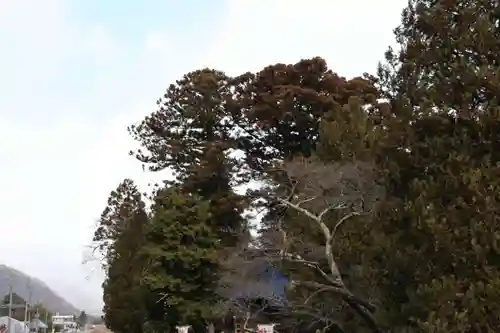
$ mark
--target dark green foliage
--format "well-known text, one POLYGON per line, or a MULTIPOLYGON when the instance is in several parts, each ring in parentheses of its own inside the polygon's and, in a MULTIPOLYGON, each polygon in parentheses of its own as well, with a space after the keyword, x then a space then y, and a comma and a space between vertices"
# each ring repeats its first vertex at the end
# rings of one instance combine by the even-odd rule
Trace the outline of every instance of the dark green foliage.
POLYGON ((391 91, 393 97, 402 96, 408 100, 412 106, 435 105, 442 111, 449 109, 457 111, 466 117, 474 114, 484 107, 499 105, 499 84, 498 67, 500 63, 500 32, 499 28, 500 8, 497 1, 489 0, 472 1, 468 0, 410 0, 408 7, 404 10, 401 25, 394 31, 402 52, 389 51, 387 55, 388 63, 380 72, 386 90, 391 91))
POLYGON ((213 318, 210 312, 218 299, 215 288, 218 277, 222 272, 219 260, 224 257, 226 249, 238 246, 247 228, 246 223, 241 215, 245 206, 244 199, 233 192, 233 174, 239 170, 241 163, 227 155, 236 144, 231 136, 232 128, 226 119, 235 117, 240 110, 233 107, 235 103, 228 79, 223 73, 206 69, 190 73, 169 88, 163 99, 158 102, 160 109, 149 116, 140 125, 130 127, 131 134, 146 148, 136 154, 139 160, 149 165, 150 169, 155 171, 167 168, 175 172, 175 180, 167 185, 173 189, 163 189, 157 194, 153 208, 152 224, 148 238, 147 253, 150 259, 156 253, 177 256, 175 261, 158 262, 158 267, 148 267, 144 277, 145 285, 157 296, 156 300, 147 301, 149 308, 148 319, 154 327, 162 317, 170 327, 186 320, 201 324, 213 318), (185 244, 183 237, 188 237, 189 229, 181 230, 182 226, 191 228, 205 228, 199 232, 206 232, 208 243, 201 245, 198 234, 194 243, 185 244), (152 281, 157 274, 174 277, 165 285, 158 286, 152 281), (196 219, 177 201, 184 201, 200 214, 196 219), (180 292, 175 300, 162 298, 160 293, 174 291, 180 292), (185 281, 186 295, 174 284, 185 281), (154 302, 161 303, 165 301, 164 314, 154 302), (195 251, 200 246, 206 246, 200 254, 195 251), (193 280, 186 280, 183 276, 192 276, 193 280), (172 220, 176 213, 180 220, 172 220), (203 257, 210 252, 210 258, 203 257), (186 298, 185 303, 181 302, 181 298, 186 298))
POLYGON ((187 74, 174 85, 170 86, 162 99, 158 101, 160 108, 138 125, 131 126, 129 130, 145 149, 136 152, 137 159, 149 165, 151 170, 159 170, 168 168, 176 173, 175 183, 181 184, 182 192, 195 194, 211 201, 211 211, 214 216, 213 227, 228 246, 236 246, 239 234, 246 228, 240 216, 242 209, 242 200, 234 194, 231 186, 233 173, 238 171, 240 164, 236 159, 228 157, 227 153, 236 146, 232 136, 233 128, 230 122, 241 110, 235 107, 235 102, 229 78, 221 72, 206 69, 187 74))
POLYGON ((210 224, 211 217, 209 201, 204 200, 199 196, 181 193, 178 188, 169 188, 158 191, 152 209, 152 216, 150 224, 145 234, 145 241, 142 253, 147 263, 143 273, 143 283, 158 296, 157 302, 162 300, 165 307, 165 318, 170 324, 171 329, 175 324, 187 324, 202 326, 204 322, 213 318, 212 310, 218 299, 216 291, 218 277, 217 273, 218 263, 217 252, 220 242, 210 224))
POLYGON ((424 332, 492 332, 500 328, 498 303, 500 299, 499 249, 500 229, 497 223, 500 206, 498 168, 500 139, 498 135, 500 123, 482 115, 478 120, 464 120, 445 115, 437 115, 427 117, 413 124, 404 143, 412 153, 394 149, 384 150, 381 167, 384 171, 389 197, 380 210, 381 231, 385 239, 373 248, 384 257, 378 272, 379 283, 384 299, 384 315, 387 324, 393 327, 415 326, 424 332))
MULTIPOLYGON (((25 299, 16 293, 14 292, 12 292, 12 304, 17 305, 22 305, 26 303, 25 299)), ((8 305, 10 302, 10 294, 6 294, 3 298, 2 303, 2 305, 8 305)))
POLYGON ((99 251, 104 257, 105 264, 116 255, 115 242, 121 235, 125 229, 132 225, 136 228, 135 224, 131 222, 133 218, 144 213, 144 203, 142 202, 141 195, 132 180, 126 178, 117 188, 116 190, 111 192, 108 198, 107 205, 100 217, 94 236, 93 241, 95 245, 95 250, 99 251))
POLYGON ((497 332, 500 328, 498 287, 500 282, 498 240, 500 233, 498 222, 500 205, 498 195, 499 154, 498 85, 499 58, 498 3, 494 1, 416 1, 411 1, 403 14, 402 24, 395 32, 402 49, 400 54, 387 53, 388 66, 381 70, 381 81, 387 91, 391 92, 392 117, 384 120, 388 133, 379 155, 379 171, 388 191, 388 197, 379 210, 379 232, 385 237, 372 247, 379 260, 374 272, 384 307, 379 318, 395 331, 410 327, 422 332, 497 332))
MULTIPOLYGON (((365 267, 369 266, 370 254, 363 251, 365 247, 364 241, 365 235, 370 233, 375 202, 383 197, 383 189, 374 178, 375 158, 379 139, 383 136, 383 131, 375 125, 369 114, 380 114, 379 105, 374 105, 366 112, 367 107, 357 98, 351 98, 348 104, 334 109, 324 116, 320 129, 320 139, 317 146, 317 153, 308 159, 296 159, 292 161, 284 161, 283 168, 292 179, 297 182, 293 202, 300 203, 301 207, 317 215, 331 205, 344 207, 335 209, 323 216, 322 221, 328 229, 336 234, 333 240, 333 258, 340 270, 341 278, 351 292, 362 299, 371 302, 376 303, 371 282, 367 277, 365 267), (339 225, 339 221, 353 212, 360 214, 339 225)), ((294 302, 295 311, 299 313, 305 308, 307 315, 302 316, 310 320, 315 316, 322 316, 323 324, 327 326, 333 323, 340 329, 359 332, 379 332, 373 322, 360 314, 359 309, 341 297, 339 293, 325 288, 330 282, 309 265, 286 262, 282 269, 290 279, 320 283, 323 287, 293 288, 292 293, 288 293, 288 299, 294 302)), ((311 218, 293 209, 287 209, 281 216, 282 229, 286 234, 286 247, 289 252, 297 255, 309 262, 316 262, 327 274, 331 275, 326 251, 326 242, 324 232, 311 218)))
POLYGON ((209 209, 211 218, 206 222, 211 228, 223 247, 232 247, 236 246, 241 238, 243 232, 246 228, 246 224, 241 215, 243 211, 244 205, 243 198, 235 194, 230 183, 232 167, 229 160, 225 157, 223 152, 218 146, 210 146, 205 149, 198 165, 194 165, 189 168, 180 187, 183 192, 192 195, 198 196, 210 202, 209 209))
POLYGON ((143 240, 143 229, 149 222, 141 196, 133 182, 127 179, 120 184, 117 189, 110 194, 107 207, 104 211, 95 234, 94 241, 103 254, 106 272, 106 278, 103 284, 104 300, 104 319, 107 326, 117 333, 131 332, 140 333, 144 322, 143 298, 145 292, 140 284, 142 269, 142 259, 138 256, 143 240))
POLYGON ((77 319, 77 322, 79 326, 83 328, 87 323, 88 319, 88 317, 85 311, 81 311, 77 319))
POLYGON ((232 94, 227 82, 229 78, 224 73, 213 70, 205 69, 186 74, 183 78, 174 84, 170 85, 163 97, 157 101, 159 109, 147 117, 139 124, 130 126, 129 131, 134 138, 145 148, 134 153, 140 161, 148 165, 151 170, 156 171, 168 168, 175 172, 181 177, 185 174, 187 169, 198 163, 200 156, 207 144, 217 144, 220 148, 227 149, 231 147, 228 142, 231 129, 223 120, 231 106, 232 94))

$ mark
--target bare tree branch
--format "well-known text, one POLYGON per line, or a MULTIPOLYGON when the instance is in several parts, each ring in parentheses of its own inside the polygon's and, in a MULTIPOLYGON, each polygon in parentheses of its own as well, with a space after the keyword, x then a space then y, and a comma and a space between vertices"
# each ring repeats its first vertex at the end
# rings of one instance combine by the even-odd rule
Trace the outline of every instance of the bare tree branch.
MULTIPOLYGON (((298 288, 295 296, 273 300, 279 304, 286 321, 301 325, 305 317, 309 318, 308 324, 323 323, 323 330, 332 325, 341 326, 338 321, 341 317, 339 311, 346 308, 351 308, 373 333, 380 333, 373 317, 375 306, 368 301, 357 296, 345 285, 334 252, 334 239, 343 225, 362 216, 368 217, 376 199, 380 194, 373 181, 371 167, 369 163, 335 165, 323 163, 313 159, 301 159, 285 162, 279 175, 280 184, 255 192, 257 200, 267 205, 278 203, 272 208, 283 207, 274 211, 275 221, 271 221, 272 229, 268 229, 268 236, 279 236, 278 239, 264 238, 260 240, 259 248, 247 249, 239 254, 234 253, 224 262, 233 269, 230 279, 233 288, 242 290, 253 284, 255 288, 260 288, 261 281, 255 275, 257 262, 267 261, 272 267, 279 267, 278 263, 287 263, 292 269, 287 284, 298 288), (293 226, 295 219, 301 223, 297 215, 305 217, 311 221, 311 234, 305 235, 301 225, 293 226), (330 293, 327 302, 317 298, 326 293, 330 293), (299 276, 295 274, 294 267, 299 268, 299 276), (299 214, 286 215, 293 210, 299 214), (317 230, 322 240, 317 240, 317 230), (324 266, 323 261, 327 261, 328 267, 324 266), (306 272, 310 269, 312 275, 306 272), (266 239, 270 244, 265 244, 266 239)), ((232 299, 229 304, 246 318, 247 323, 260 312, 232 299)), ((270 301, 274 296, 266 295, 270 301)))
MULTIPOLYGON (((359 169, 357 165, 337 167, 305 159, 300 160, 290 162, 284 166, 287 172, 295 182, 293 190, 300 193, 292 192, 286 199, 280 198, 275 198, 280 204, 301 214, 314 221, 324 238, 324 258, 328 261, 329 273, 325 272, 317 262, 306 260, 296 253, 288 253, 288 245, 284 243, 285 248, 281 254, 282 260, 293 262, 313 269, 326 279, 329 284, 323 284, 313 281, 290 281, 293 285, 306 287, 314 290, 306 299, 304 304, 309 303, 312 298, 321 293, 330 291, 340 296, 343 301, 353 309, 374 333, 380 332, 372 315, 375 309, 374 305, 354 295, 346 286, 343 280, 333 252, 333 244, 335 236, 342 225, 353 218, 369 214, 370 207, 366 207, 365 195, 371 194, 375 183, 370 180, 364 181, 359 173, 369 170, 369 165, 365 165, 359 169), (333 223, 327 218, 327 213, 336 210, 344 214, 333 223), (306 203, 310 208, 302 207, 306 203)), ((286 231, 281 230, 283 237, 287 237, 286 231)), ((366 174, 367 178, 371 178, 371 174, 366 174)), ((368 200, 373 202, 373 197, 368 200)))
POLYGON ((285 254, 282 258, 285 260, 305 265, 314 269, 319 273, 329 282, 334 285, 338 285, 336 286, 341 287, 344 285, 340 284, 323 270, 318 263, 304 260, 299 258, 294 258, 289 254, 285 254))
MULTIPOLYGON (((338 205, 333 207, 329 207, 325 209, 318 215, 316 215, 305 209, 296 204, 292 203, 289 201, 278 198, 277 200, 281 203, 303 214, 311 219, 316 222, 323 233, 325 240, 325 255, 329 263, 329 268, 334 280, 339 284, 343 285, 339 269, 334 259, 332 247, 331 243, 332 243, 334 234, 330 230, 327 225, 323 221, 323 216, 329 211, 333 209, 338 209, 343 206, 338 205)), ((351 212, 338 221, 335 226, 334 231, 343 223, 350 218, 361 215, 359 212, 351 212)))
POLYGON ((333 229, 333 231, 331 235, 331 241, 333 241, 337 231, 343 223, 352 218, 356 216, 358 216, 367 215, 363 213, 354 211, 356 212, 351 212, 347 214, 340 219, 338 220, 333 229))
POLYGON ((344 298, 349 299, 358 303, 364 307, 371 312, 375 312, 375 306, 369 302, 363 300, 351 293, 347 288, 343 287, 338 287, 330 285, 326 285, 319 283, 311 281, 292 281, 291 283, 294 285, 299 285, 309 287, 309 288, 330 290, 336 292, 344 298))
POLYGON ((319 216, 318 216, 303 208, 298 205, 291 202, 287 200, 279 198, 276 199, 282 204, 294 209, 310 218, 315 221, 319 222, 320 221, 319 216))

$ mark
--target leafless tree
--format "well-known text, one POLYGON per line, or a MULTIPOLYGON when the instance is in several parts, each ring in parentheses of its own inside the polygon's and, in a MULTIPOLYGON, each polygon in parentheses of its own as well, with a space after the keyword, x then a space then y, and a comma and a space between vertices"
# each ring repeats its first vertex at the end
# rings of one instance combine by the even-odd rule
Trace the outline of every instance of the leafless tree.
POLYGON ((338 298, 340 303, 347 304, 366 324, 373 333, 381 332, 373 316, 376 307, 370 302, 355 295, 346 285, 339 268, 333 248, 337 233, 344 225, 357 218, 364 218, 368 221, 376 202, 384 193, 376 183, 372 164, 368 162, 354 162, 339 164, 326 164, 316 159, 299 158, 283 163, 282 168, 287 176, 287 195, 273 197, 276 203, 284 208, 283 212, 294 212, 305 217, 312 222, 310 226, 322 236, 322 242, 308 242, 300 235, 291 235, 283 225, 276 225, 277 236, 272 245, 263 244, 263 248, 269 248, 268 259, 276 260, 310 270, 322 278, 320 279, 293 279, 289 282, 292 287, 308 291, 302 304, 294 304, 295 308, 302 308, 312 317, 316 316, 325 323, 335 324, 334 314, 329 312, 337 309, 311 309, 309 305, 314 297, 328 292, 338 298), (329 264, 321 266, 320 261, 325 261, 329 264))

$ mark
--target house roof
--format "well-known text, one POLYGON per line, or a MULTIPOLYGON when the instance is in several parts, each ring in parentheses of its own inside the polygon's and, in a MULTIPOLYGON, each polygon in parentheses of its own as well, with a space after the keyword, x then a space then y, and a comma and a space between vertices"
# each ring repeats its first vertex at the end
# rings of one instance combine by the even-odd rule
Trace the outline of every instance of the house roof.
POLYGON ((48 326, 43 322, 39 319, 38 318, 34 318, 30 323, 30 328, 34 329, 41 328, 48 328, 48 326))

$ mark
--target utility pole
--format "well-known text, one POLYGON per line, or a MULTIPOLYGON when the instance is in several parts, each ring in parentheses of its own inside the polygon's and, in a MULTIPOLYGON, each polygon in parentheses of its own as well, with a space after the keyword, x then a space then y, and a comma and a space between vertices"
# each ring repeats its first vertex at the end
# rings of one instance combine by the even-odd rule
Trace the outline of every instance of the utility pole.
POLYGON ((12 285, 12 277, 11 280, 9 287, 9 298, 8 317, 8 333, 12 333, 11 329, 12 319, 12 305, 13 299, 12 292, 13 294, 12 285))
POLYGON ((48 332, 47 331, 48 323, 48 312, 46 308, 45 311, 45 320, 44 324, 47 326, 44 328, 44 333, 48 332))
MULTIPOLYGON (((37 305, 36 310, 34 326, 35 332, 38 332, 39 328, 39 322, 40 324, 39 315, 39 305, 38 307, 37 305)), ((41 301, 37 303, 37 304, 41 304, 41 301)), ((31 320, 30 318, 30 322, 31 324, 31 320)), ((31 325, 30 328, 31 330, 31 325)))
POLYGON ((31 301, 31 280, 29 277, 27 283, 27 287, 29 294, 29 298, 27 302, 25 299, 25 305, 24 320, 24 324, 26 328, 27 326, 29 330, 29 326, 30 322, 28 319, 28 309, 30 305, 31 301))
MULTIPOLYGON (((30 281, 29 291, 28 302, 28 307, 31 307, 32 303, 32 296, 31 279, 30 281)), ((32 315, 30 311, 28 311, 27 314, 27 319, 28 323, 31 323, 32 317, 32 315)))

